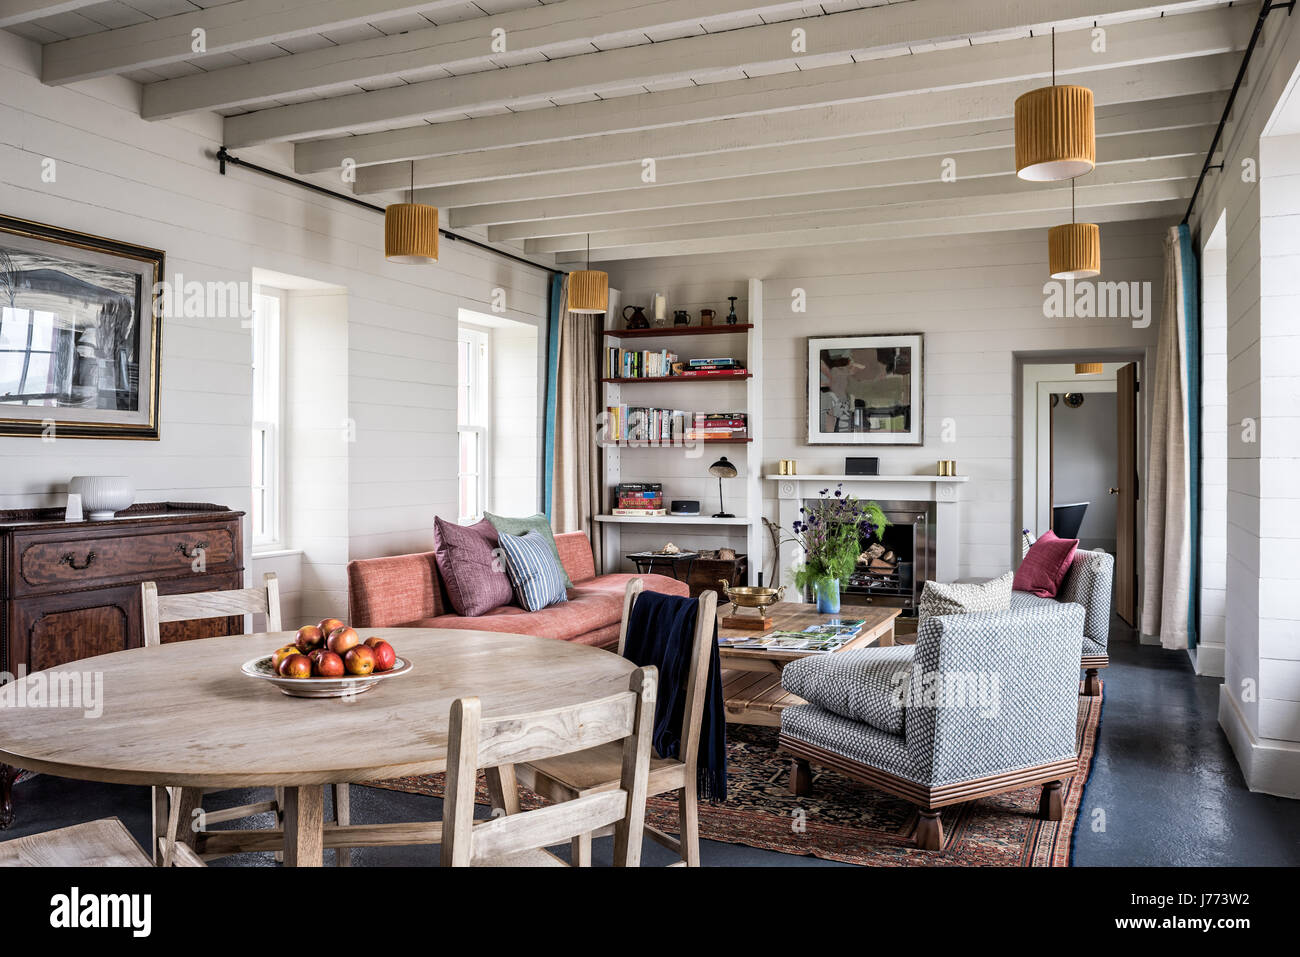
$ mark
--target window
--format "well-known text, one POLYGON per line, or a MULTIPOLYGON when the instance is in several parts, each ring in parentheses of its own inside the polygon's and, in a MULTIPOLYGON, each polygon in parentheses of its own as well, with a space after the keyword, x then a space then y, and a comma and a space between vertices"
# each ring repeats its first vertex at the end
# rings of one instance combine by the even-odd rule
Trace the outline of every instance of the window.
POLYGON ((7 307, 0 310, 0 393, 9 402, 21 401, 25 405, 56 406, 61 394, 66 394, 71 383, 72 364, 65 360, 61 371, 55 355, 56 321, 55 313, 7 307))
POLYGON ((253 334, 252 511, 253 544, 255 549, 268 550, 281 546, 281 431, 282 409, 281 380, 281 296, 274 294, 255 293, 253 297, 253 334))
POLYGON ((488 336, 485 331, 460 327, 458 339, 458 429, 459 452, 458 461, 459 517, 462 522, 477 520, 489 506, 487 494, 488 486, 487 461, 489 413, 488 336))

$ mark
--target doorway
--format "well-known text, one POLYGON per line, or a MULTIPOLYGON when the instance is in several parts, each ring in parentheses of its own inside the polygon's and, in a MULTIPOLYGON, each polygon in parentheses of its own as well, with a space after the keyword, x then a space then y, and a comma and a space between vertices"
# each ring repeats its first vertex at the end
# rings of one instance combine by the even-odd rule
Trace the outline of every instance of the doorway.
POLYGON ((1094 353, 1066 363, 1061 355, 1039 361, 1023 360, 1021 379, 1021 526, 1035 537, 1050 529, 1062 538, 1078 538, 1082 548, 1105 550, 1116 558, 1114 610, 1131 626, 1137 621, 1137 562, 1140 532, 1137 516, 1139 458, 1137 400, 1139 359, 1107 356, 1102 363, 1094 353))

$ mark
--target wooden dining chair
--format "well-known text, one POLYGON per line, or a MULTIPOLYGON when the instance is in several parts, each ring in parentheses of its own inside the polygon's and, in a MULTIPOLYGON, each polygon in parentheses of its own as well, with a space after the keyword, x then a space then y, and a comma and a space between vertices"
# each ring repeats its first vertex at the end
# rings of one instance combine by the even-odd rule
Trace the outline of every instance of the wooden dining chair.
MULTIPOLYGON (((136 841, 118 818, 111 817, 22 837, 0 843, 0 867, 24 866, 55 867, 153 867, 155 862, 136 841)), ((176 843, 170 866, 206 866, 202 859, 187 845, 176 843)))
MULTIPOLYGON (((648 795, 678 792, 679 833, 676 838, 648 825, 644 828, 648 836, 679 855, 682 866, 699 866, 698 754, 716 616, 717 593, 708 589, 697 598, 697 614, 683 715, 681 754, 678 758, 651 757, 648 795)), ((521 783, 549 800, 565 801, 618 788, 621 757, 616 747, 603 746, 576 753, 523 763, 516 768, 499 770, 500 782, 489 781, 494 801, 508 815, 517 804, 516 787, 521 783)), ((640 578, 629 581, 626 591, 618 651, 624 654, 631 611, 644 586, 640 578)), ((588 864, 591 854, 591 834, 582 834, 573 841, 572 855, 576 863, 588 864)))
MULTIPOLYGON (((440 855, 442 866, 565 866, 564 861, 545 849, 612 826, 615 837, 614 865, 639 867, 643 832, 658 673, 654 667, 642 667, 631 674, 628 691, 576 705, 511 717, 483 719, 479 698, 460 698, 451 705, 440 855), (561 801, 539 809, 474 822, 477 769, 512 765, 602 746, 616 750, 621 766, 613 788, 561 801)), ((591 863, 573 861, 572 866, 591 863)))
MULTIPOLYGON (((142 583, 143 635, 145 648, 161 645, 161 624, 251 614, 265 615, 267 633, 282 631, 278 581, 275 573, 265 573, 262 587, 162 596, 158 594, 156 582, 142 583)), ((275 812, 278 825, 283 823, 283 803, 281 791, 277 789, 272 799, 214 811, 203 811, 204 826, 246 818, 260 813, 275 812)), ((168 832, 169 808, 176 796, 174 788, 154 787, 153 792, 155 854, 162 840, 174 840, 175 835, 168 832)), ((348 785, 330 785, 336 823, 346 825, 351 818, 348 785)), ((338 848, 335 855, 336 866, 348 866, 351 861, 350 849, 338 848)), ((229 790, 225 788, 209 788, 203 793, 214 793, 229 790)))

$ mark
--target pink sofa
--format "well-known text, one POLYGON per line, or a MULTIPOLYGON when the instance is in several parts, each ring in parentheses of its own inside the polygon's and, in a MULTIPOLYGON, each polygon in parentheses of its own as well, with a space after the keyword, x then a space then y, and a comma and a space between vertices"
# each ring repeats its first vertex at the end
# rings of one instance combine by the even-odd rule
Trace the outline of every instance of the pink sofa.
POLYGON ((515 605, 501 606, 480 617, 463 617, 454 613, 438 574, 433 552, 351 561, 348 566, 350 622, 354 627, 422 627, 459 628, 534 635, 601 647, 617 644, 627 581, 637 576, 643 579, 646 589, 686 597, 690 592, 687 584, 664 575, 596 574, 590 542, 584 532, 556 534, 555 538, 561 561, 575 587, 568 590, 568 601, 531 613, 515 605))

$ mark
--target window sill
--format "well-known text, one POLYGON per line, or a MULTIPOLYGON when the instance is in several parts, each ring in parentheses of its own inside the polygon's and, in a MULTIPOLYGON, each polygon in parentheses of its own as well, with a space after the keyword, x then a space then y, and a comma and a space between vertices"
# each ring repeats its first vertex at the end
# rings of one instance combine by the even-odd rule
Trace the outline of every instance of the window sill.
POLYGON ((263 547, 254 547, 252 554, 253 560, 262 559, 269 559, 296 556, 300 556, 304 554, 303 549, 286 548, 282 546, 267 546, 263 547))

